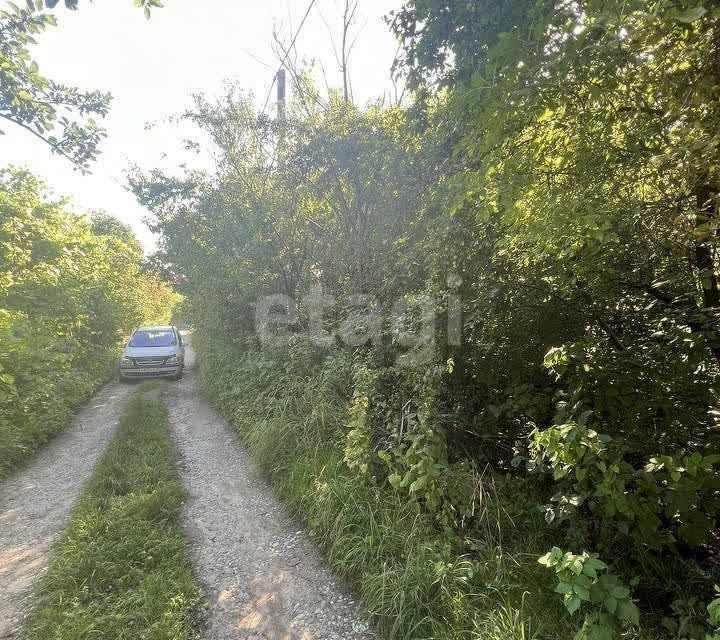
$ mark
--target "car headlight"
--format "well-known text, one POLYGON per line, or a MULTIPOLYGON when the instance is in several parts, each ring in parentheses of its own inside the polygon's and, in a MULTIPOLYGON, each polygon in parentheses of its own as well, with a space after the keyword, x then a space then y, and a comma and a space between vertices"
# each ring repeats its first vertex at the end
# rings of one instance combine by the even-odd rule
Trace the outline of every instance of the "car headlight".
POLYGON ((120 365, 123 366, 132 366, 133 364, 132 359, 126 356, 122 356, 120 361, 120 365))
POLYGON ((179 360, 177 355, 173 355, 166 359, 166 364, 172 365, 174 364, 178 364, 179 360))

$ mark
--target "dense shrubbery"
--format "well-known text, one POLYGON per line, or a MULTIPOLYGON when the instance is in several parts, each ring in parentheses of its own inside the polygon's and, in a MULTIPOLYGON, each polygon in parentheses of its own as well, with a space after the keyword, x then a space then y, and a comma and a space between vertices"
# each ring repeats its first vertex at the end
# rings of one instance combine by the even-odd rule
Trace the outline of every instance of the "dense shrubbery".
POLYGON ((335 569, 356 587, 385 637, 397 639, 440 638, 506 639, 511 638, 569 637, 570 627, 562 618, 560 601, 548 603, 546 593, 555 585, 536 560, 553 538, 545 528, 542 513, 532 508, 534 492, 529 484, 510 478, 493 482, 489 475, 482 478, 461 464, 443 470, 444 486, 472 486, 478 503, 463 536, 438 527, 434 516, 407 499, 407 488, 397 493, 379 475, 370 477, 349 468, 343 459, 350 388, 347 383, 353 372, 353 357, 345 351, 325 352, 303 340, 296 341, 286 352, 271 354, 259 350, 254 340, 244 341, 229 351, 227 343, 196 334, 193 342, 199 353, 203 383, 212 399, 231 420, 260 465, 268 473, 281 497, 303 518, 315 540, 325 550, 335 569))
POLYGON ((153 274, 144 272, 142 249, 130 230, 109 216, 98 214, 88 220, 70 213, 62 202, 49 201, 43 194, 43 186, 25 172, 5 171, 0 176, 0 476, 5 475, 53 434, 63 428, 76 408, 114 371, 119 340, 137 323, 168 320, 176 295, 153 274))
MULTIPOLYGON (((332 94, 327 103, 298 75, 297 100, 282 131, 265 117, 256 117, 251 100, 231 93, 215 105, 201 99, 186 116, 207 131, 216 147, 218 174, 134 177, 135 192, 156 212, 165 260, 184 280, 192 321, 202 342, 213 393, 293 504, 301 508, 340 568, 354 577, 391 637, 469 637, 475 620, 486 638, 494 633, 484 602, 495 604, 482 585, 503 584, 509 596, 504 611, 527 632, 527 616, 538 615, 545 627, 538 637, 567 638, 569 632, 532 595, 552 577, 532 565, 553 545, 559 549, 543 562, 572 581, 559 584, 581 638, 672 636, 697 640, 713 632, 707 609, 717 576, 718 468, 717 396, 720 292, 717 280, 720 120, 718 108, 720 13, 712 3, 650 2, 408 2, 393 24, 404 48, 401 64, 417 93, 412 109, 357 108, 332 94), (299 302, 280 330, 313 338, 313 348, 271 340, 263 350, 250 338, 264 296, 281 294, 299 302), (403 566, 404 553, 365 533, 378 513, 411 540, 419 565, 403 566), (510 548, 526 554, 509 570, 492 531, 505 531, 503 507, 523 534, 510 548), (426 343, 409 346, 402 333, 428 322, 425 301, 430 301, 435 322, 426 343), (403 614, 400 630, 388 622, 395 606, 416 587, 423 590, 419 605, 403 614), (250 349, 240 365, 216 352, 215 339, 250 349), (320 319, 313 304, 320 290, 331 299, 320 319), (347 338, 364 327, 368 337, 349 348, 347 338), (495 567, 499 583, 487 581, 478 567, 495 567), (343 512, 342 503, 359 504, 357 520, 343 512), (462 341, 450 339, 460 312, 462 341), (267 151, 283 140, 278 163, 267 151), (438 585, 452 584, 441 605, 438 585), (381 597, 366 584, 384 584, 381 597), (333 403, 318 400, 331 390, 333 403), (522 588, 531 592, 523 609, 522 588), (528 493, 518 510, 518 492, 528 493)), ((496 637, 523 637, 516 628, 496 637)))

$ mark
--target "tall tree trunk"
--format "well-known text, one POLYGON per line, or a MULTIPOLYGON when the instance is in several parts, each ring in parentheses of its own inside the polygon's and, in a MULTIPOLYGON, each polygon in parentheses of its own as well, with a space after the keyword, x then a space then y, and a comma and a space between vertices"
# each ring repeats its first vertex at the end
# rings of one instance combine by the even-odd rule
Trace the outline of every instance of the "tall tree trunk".
MULTIPOLYGON (((702 292, 702 308, 707 310, 720 309, 720 293, 716 271, 712 245, 708 243, 709 238, 715 237, 715 231, 709 231, 700 235, 696 241, 695 248, 695 256, 702 292)), ((696 190, 696 200, 697 212, 695 218, 695 229, 700 228, 717 217, 717 194, 708 184, 704 184, 696 190)), ((709 337, 710 346, 716 359, 720 360, 720 338, 717 332, 716 319, 713 313, 713 318, 709 321, 707 328, 711 329, 709 337)))
MULTIPOLYGON (((712 250, 712 249, 701 237, 696 243, 695 248, 696 264, 701 282, 703 298, 703 307, 708 308, 720 307, 720 294, 712 250)), ((704 185, 697 190, 696 196, 697 202, 696 229, 716 218, 717 212, 716 195, 709 186, 704 185)), ((716 235, 712 233, 707 236, 716 235)))

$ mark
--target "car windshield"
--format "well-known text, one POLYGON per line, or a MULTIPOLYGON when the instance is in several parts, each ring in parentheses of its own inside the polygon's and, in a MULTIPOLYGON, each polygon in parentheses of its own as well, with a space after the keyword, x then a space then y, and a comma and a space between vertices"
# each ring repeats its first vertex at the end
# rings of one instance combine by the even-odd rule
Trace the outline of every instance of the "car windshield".
POLYGON ((159 330, 143 330, 137 331, 133 334, 129 343, 129 347, 165 347, 175 345, 176 341, 175 333, 171 330, 157 329, 159 330))

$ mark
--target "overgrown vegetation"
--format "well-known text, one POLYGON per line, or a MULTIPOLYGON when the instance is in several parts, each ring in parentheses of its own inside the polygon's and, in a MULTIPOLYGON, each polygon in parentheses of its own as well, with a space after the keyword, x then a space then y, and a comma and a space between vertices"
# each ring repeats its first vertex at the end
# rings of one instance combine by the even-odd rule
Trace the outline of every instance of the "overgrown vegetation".
POLYGON ((409 107, 356 107, 340 92, 323 97, 300 69, 292 74, 296 99, 284 121, 257 114, 251 99, 232 91, 215 103, 200 97, 186 116, 212 140, 218 172, 133 176, 134 191, 156 214, 163 241, 161 260, 182 279, 211 391, 290 502, 304 515, 340 571, 354 579, 388 637, 593 638, 717 638, 718 447, 719 288, 717 278, 720 122, 720 11, 714 3, 673 0, 578 2, 409 1, 390 21, 402 47, 396 67, 415 92, 409 107), (239 354, 221 353, 230 343, 239 346, 239 354))
POLYGON ((510 478, 504 480, 457 466, 443 473, 447 487, 477 486, 473 523, 459 536, 439 526, 432 514, 386 484, 381 475, 370 477, 349 469, 343 458, 352 358, 349 353, 323 354, 301 341, 276 360, 243 345, 229 353, 226 345, 196 336, 193 342, 201 357, 203 380, 212 400, 229 416, 259 464, 269 474, 279 495, 302 517, 317 543, 324 549, 336 571, 355 585, 384 637, 396 639, 447 638, 568 638, 572 628, 563 618, 561 600, 548 602, 547 594, 555 585, 536 560, 553 538, 546 529, 542 513, 533 508, 536 496, 529 486, 510 478))
POLYGON ((180 522, 182 504, 185 494, 176 469, 176 453, 168 432, 167 413, 164 403, 152 394, 143 393, 152 383, 132 396, 112 442, 96 468, 83 496, 73 512, 69 527, 64 537, 52 551, 49 569, 41 579, 34 596, 34 610, 26 625, 25 636, 32 639, 75 640, 94 638, 172 640, 194 638, 192 614, 199 598, 180 522))
POLYGON ((63 202, 50 201, 43 193, 43 186, 26 172, 8 170, 0 173, 0 477, 5 476, 30 454, 66 425, 77 407, 89 397, 97 385, 107 380, 116 371, 118 342, 137 324, 168 321, 177 296, 157 275, 144 269, 142 248, 130 229, 110 216, 98 213, 89 219, 72 214, 63 202))

